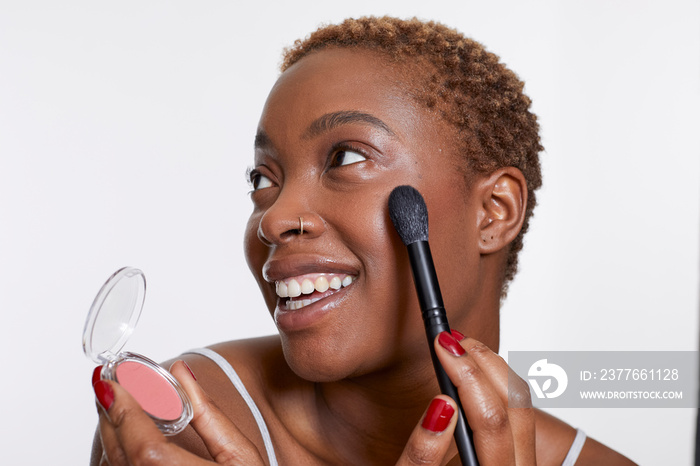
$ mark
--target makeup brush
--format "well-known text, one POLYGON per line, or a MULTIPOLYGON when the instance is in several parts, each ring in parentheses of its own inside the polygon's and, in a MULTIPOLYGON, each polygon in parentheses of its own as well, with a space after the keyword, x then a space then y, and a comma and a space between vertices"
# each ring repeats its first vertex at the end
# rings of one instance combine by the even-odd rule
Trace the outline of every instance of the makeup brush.
POLYGON ((463 465, 476 466, 478 462, 474 449, 471 430, 468 425, 456 388, 445 372, 436 354, 434 347, 435 337, 443 331, 450 332, 450 330, 428 241, 428 214, 427 207, 421 194, 412 186, 398 186, 391 192, 389 199, 389 212, 392 222, 402 241, 407 247, 412 271, 423 318, 431 356, 441 392, 451 397, 458 405, 458 419, 454 436, 463 465))

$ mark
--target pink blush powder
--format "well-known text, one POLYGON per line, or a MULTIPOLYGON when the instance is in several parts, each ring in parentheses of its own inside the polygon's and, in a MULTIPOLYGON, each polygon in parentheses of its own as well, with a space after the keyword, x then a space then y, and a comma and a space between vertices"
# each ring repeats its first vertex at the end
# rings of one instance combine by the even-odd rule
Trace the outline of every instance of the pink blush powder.
POLYGON ((143 364, 133 361, 125 361, 117 366, 116 371, 117 380, 137 401, 145 411, 155 417, 166 420, 173 420, 179 418, 183 410, 182 403, 179 396, 168 380, 167 380, 154 370, 143 364))

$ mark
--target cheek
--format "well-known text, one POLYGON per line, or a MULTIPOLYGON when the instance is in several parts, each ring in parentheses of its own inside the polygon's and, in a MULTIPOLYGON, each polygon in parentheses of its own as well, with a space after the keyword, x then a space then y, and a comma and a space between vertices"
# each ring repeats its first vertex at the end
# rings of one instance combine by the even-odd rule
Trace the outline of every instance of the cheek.
MULTIPOLYGON (((389 337, 401 340, 415 333, 412 328, 417 326, 422 337, 422 325, 407 250, 394 228, 388 213, 388 204, 389 190, 358 198, 338 215, 337 225, 339 231, 346 232, 343 241, 362 262, 364 273, 363 309, 358 311, 363 317, 363 331, 368 339, 386 342, 389 337)), ((392 344, 400 344, 398 340, 392 344)))
POLYGON ((332 223, 336 226, 336 230, 340 236, 340 242, 346 246, 362 261, 365 274, 374 279, 375 274, 382 276, 386 274, 385 269, 396 263, 397 242, 400 243, 400 239, 394 230, 389 217, 387 201, 389 194, 382 191, 373 191, 350 197, 352 201, 345 200, 342 208, 336 209, 332 223))
POLYGON ((470 307, 470 301, 476 294, 480 261, 480 255, 477 246, 479 240, 474 209, 469 208, 462 203, 449 203, 444 207, 436 206, 430 214, 436 221, 431 223, 430 240, 431 250, 434 260, 447 311, 456 312, 470 307))

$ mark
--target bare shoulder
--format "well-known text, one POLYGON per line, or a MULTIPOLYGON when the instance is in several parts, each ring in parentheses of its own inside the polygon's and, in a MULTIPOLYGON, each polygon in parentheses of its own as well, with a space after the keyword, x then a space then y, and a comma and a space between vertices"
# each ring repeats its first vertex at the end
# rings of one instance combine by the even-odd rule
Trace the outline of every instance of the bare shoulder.
MULTIPOLYGON (((272 336, 221 343, 208 347, 224 358, 232 367, 264 416, 268 406, 265 395, 265 388, 268 375, 278 370, 283 357, 278 336, 272 336)), ((223 411, 227 416, 248 439, 255 444, 262 456, 265 456, 264 443, 255 419, 247 404, 226 373, 210 358, 194 353, 186 353, 163 364, 167 368, 177 359, 184 360, 191 369, 198 382, 219 409, 223 411)), ((173 442, 205 458, 210 458, 202 441, 192 428, 188 427, 184 432, 172 438, 173 442)))
MULTIPOLYGON (((569 450, 576 435, 576 429, 559 419, 547 413, 536 409, 535 413, 536 423, 536 452, 538 465, 561 465, 569 450)), ((592 438, 587 437, 577 461, 576 465, 582 466, 587 465, 635 465, 635 463, 619 453, 592 438)))

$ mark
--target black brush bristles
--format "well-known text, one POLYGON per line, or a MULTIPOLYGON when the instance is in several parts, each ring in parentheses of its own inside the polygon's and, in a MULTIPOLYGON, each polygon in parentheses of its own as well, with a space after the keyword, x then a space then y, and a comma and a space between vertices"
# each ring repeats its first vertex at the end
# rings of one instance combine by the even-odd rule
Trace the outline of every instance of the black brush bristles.
POLYGON ((398 234, 405 245, 409 245, 418 241, 428 241, 429 234, 428 229, 428 213, 426 204, 421 194, 412 186, 397 186, 391 193, 388 201, 390 217, 398 234))

